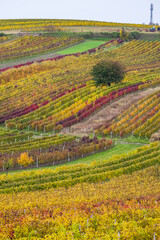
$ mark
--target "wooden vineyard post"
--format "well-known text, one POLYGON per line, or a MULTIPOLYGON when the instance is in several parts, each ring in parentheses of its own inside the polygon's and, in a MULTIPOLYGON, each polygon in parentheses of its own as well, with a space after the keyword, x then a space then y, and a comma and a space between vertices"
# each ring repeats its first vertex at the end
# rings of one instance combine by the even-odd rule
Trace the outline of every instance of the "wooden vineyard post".
POLYGON ((36 163, 36 167, 38 168, 39 167, 39 163, 38 158, 37 156, 36 163))
POLYGON ((154 231, 153 238, 153 240, 156 240, 156 236, 154 231))
POLYGON ((3 173, 5 171, 4 164, 4 159, 3 162, 3 173))
POLYGON ((111 139, 112 137, 112 130, 111 132, 111 139))
POLYGON ((93 132, 93 138, 95 138, 95 129, 93 132))

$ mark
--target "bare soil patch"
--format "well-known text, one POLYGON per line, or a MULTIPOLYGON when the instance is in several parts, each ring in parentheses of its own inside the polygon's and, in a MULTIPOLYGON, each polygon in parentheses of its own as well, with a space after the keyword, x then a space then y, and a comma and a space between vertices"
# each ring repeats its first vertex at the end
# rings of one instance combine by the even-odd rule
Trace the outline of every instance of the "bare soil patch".
POLYGON ((82 136, 87 135, 91 133, 96 129, 101 126, 107 123, 109 123, 114 119, 121 113, 125 111, 127 109, 133 104, 134 104, 142 98, 147 96, 152 93, 157 91, 160 90, 160 86, 153 88, 149 88, 149 89, 133 93, 128 94, 128 95, 123 97, 104 107, 100 110, 85 120, 77 124, 70 127, 70 131, 68 128, 62 130, 62 133, 82 136))

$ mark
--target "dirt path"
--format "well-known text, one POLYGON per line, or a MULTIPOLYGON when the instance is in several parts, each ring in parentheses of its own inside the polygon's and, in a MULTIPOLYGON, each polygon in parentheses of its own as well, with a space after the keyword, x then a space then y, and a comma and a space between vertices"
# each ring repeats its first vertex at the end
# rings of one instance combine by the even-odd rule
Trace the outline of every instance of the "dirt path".
POLYGON ((121 113, 127 109, 133 104, 140 100, 142 98, 149 95, 150 94, 159 90, 160 90, 160 86, 156 87, 145 90, 129 94, 126 96, 117 100, 110 104, 104 107, 93 115, 88 118, 82 122, 79 123, 70 127, 70 132, 68 128, 62 130, 62 133, 69 134, 77 135, 82 136, 90 134, 88 133, 93 133, 93 130, 99 127, 104 124, 108 123, 118 116, 121 113))
POLYGON ((56 53, 57 50, 57 52, 63 50, 64 50, 77 45, 85 41, 83 40, 77 43, 73 44, 72 44, 66 47, 58 49, 53 52, 48 53, 44 53, 40 54, 40 53, 36 56, 23 58, 15 60, 15 59, 12 60, 3 64, 4 63, 0 63, 0 70, 4 68, 11 67, 13 67, 15 65, 26 63, 33 61, 42 60, 56 57, 57 56, 63 55, 61 54, 56 53))
POLYGON ((40 55, 42 56, 37 56, 29 58, 18 60, 14 60, 10 62, 2 64, 0 64, 0 69, 2 69, 8 67, 12 67, 12 66, 20 64, 29 62, 34 61, 45 59, 47 59, 55 57, 60 55, 61 54, 53 53, 47 53, 49 54, 40 55))

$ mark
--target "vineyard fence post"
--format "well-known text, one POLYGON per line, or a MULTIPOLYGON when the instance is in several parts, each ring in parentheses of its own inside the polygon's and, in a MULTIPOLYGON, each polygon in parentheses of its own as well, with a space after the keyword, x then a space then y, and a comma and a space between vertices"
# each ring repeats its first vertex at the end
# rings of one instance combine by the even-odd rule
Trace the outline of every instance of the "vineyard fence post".
POLYGON ((39 165, 38 157, 37 155, 36 166, 38 169, 39 165))

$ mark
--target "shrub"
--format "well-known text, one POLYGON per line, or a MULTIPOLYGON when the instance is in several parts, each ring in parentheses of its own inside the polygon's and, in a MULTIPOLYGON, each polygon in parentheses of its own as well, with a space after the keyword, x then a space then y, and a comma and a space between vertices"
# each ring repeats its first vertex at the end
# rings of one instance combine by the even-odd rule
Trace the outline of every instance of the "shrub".
POLYGON ((120 36, 119 32, 112 32, 111 35, 113 38, 119 38, 120 36))
POLYGON ((128 36, 129 40, 131 40, 136 39, 136 40, 140 39, 140 33, 135 31, 128 34, 130 35, 128 36))
POLYGON ((6 36, 6 34, 2 33, 0 33, 0 37, 6 36))
POLYGON ((13 164, 13 159, 11 159, 5 162, 4 163, 4 169, 8 172, 11 168, 12 170, 13 164))
POLYGON ((111 84, 112 83, 118 83, 122 81, 125 75, 124 66, 122 66, 119 62, 113 61, 109 61, 101 60, 103 61, 99 62, 94 66, 93 67, 91 73, 94 78, 94 80, 97 86, 98 85, 103 84, 107 84, 109 87, 111 84))

